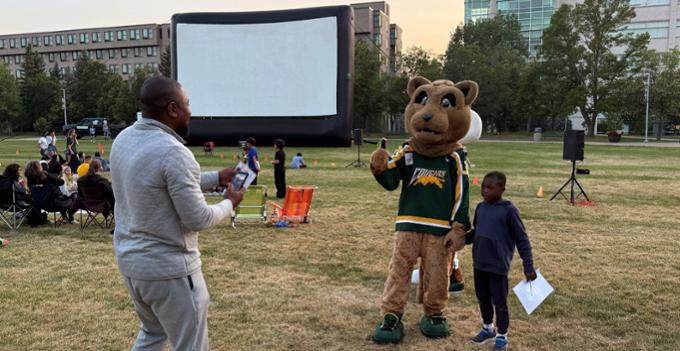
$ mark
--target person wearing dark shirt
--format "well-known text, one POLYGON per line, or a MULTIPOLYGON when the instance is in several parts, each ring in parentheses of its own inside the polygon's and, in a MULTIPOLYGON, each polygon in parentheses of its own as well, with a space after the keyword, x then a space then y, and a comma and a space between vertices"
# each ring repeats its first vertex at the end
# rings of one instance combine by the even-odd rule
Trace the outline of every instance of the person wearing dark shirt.
POLYGON ((51 189, 51 195, 47 205, 54 208, 60 212, 63 218, 68 220, 69 222, 73 222, 73 215, 77 209, 74 197, 65 196, 61 191, 60 188, 65 182, 57 176, 49 173, 43 169, 38 161, 31 161, 26 166, 24 174, 26 178, 29 187, 37 185, 49 186, 51 189))
POLYGON ((101 161, 94 159, 90 162, 90 166, 86 175, 82 177, 78 178, 77 182, 78 186, 79 197, 83 197, 82 188, 85 187, 97 185, 101 186, 105 189, 107 201, 113 210, 115 200, 111 182, 107 179, 103 177, 98 174, 102 169, 101 161))
POLYGON ((274 166, 274 175, 275 185, 277 190, 276 194, 277 198, 284 198, 286 193, 285 170, 285 153, 283 150, 285 145, 284 141, 280 139, 276 139, 274 142, 274 147, 276 151, 274 159, 272 163, 274 166))
POLYGON ((516 207, 509 201, 502 198, 506 183, 506 176, 500 172, 491 172, 485 176, 482 185, 482 196, 484 200, 477 206, 473 222, 474 228, 466 236, 466 243, 473 243, 473 259, 475 288, 483 321, 483 326, 479 333, 471 339, 473 343, 482 344, 489 341, 495 340, 495 351, 502 351, 507 350, 508 341, 507 336, 509 324, 509 313, 507 305, 508 285, 508 274, 515 248, 516 247, 523 261, 524 275, 529 282, 537 278, 533 265, 531 245, 518 211, 516 207), (496 329, 493 325, 494 308, 496 316, 496 329))

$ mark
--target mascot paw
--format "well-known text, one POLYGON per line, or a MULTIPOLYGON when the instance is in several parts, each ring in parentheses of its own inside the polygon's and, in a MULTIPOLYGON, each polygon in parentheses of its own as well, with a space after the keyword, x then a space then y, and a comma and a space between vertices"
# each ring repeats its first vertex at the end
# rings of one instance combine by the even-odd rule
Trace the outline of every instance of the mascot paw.
POLYGON ((445 238, 445 245, 453 252, 460 251, 465 245, 465 241, 466 233, 464 225, 455 221, 452 225, 452 229, 448 233, 445 238))
POLYGON ((390 155, 388 151, 384 149, 378 149, 372 153, 371 158, 370 166, 371 170, 374 175, 379 175, 383 173, 387 168, 387 166, 390 155))

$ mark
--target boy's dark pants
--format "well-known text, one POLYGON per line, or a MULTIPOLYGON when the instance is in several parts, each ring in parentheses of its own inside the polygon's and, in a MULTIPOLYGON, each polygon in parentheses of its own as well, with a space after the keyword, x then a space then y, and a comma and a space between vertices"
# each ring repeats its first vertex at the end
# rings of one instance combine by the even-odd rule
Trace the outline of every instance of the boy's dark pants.
POLYGON ((277 190, 276 195, 277 198, 285 198, 286 190, 285 176, 285 172, 279 172, 275 171, 274 174, 275 181, 275 185, 277 190))
POLYGON ((495 306, 497 332, 501 334, 506 334, 509 326, 509 313, 507 305, 508 285, 508 280, 507 275, 503 275, 482 271, 475 269, 474 274, 475 288, 480 307, 482 317, 485 324, 489 324, 493 323, 494 309, 495 306))

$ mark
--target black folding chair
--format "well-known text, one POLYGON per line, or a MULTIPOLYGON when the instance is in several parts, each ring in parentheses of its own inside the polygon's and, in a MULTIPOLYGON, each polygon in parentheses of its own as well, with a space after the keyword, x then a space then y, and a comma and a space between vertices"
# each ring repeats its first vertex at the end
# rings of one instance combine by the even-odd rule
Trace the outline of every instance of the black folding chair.
POLYGON ((53 189, 52 185, 48 184, 37 184, 29 187, 31 195, 33 202, 33 207, 39 210, 43 210, 49 213, 53 213, 53 223, 55 227, 60 224, 62 224, 64 220, 63 216, 61 216, 61 212, 63 209, 56 207, 53 203, 53 189), (57 218, 57 213, 59 213, 61 217, 57 218))
POLYGON ((26 194, 19 191, 16 187, 14 183, 10 178, 0 175, 0 218, 12 231, 16 231, 23 223, 32 207, 30 197, 26 194))
POLYGON ((91 185, 79 184, 79 192, 80 196, 79 200, 81 229, 85 228, 91 224, 95 224, 104 229, 110 228, 114 224, 113 206, 108 199, 107 189, 101 184, 91 185), (83 212, 87 213, 87 218, 83 221, 83 212), (100 213, 103 217, 103 219, 97 218, 100 213))

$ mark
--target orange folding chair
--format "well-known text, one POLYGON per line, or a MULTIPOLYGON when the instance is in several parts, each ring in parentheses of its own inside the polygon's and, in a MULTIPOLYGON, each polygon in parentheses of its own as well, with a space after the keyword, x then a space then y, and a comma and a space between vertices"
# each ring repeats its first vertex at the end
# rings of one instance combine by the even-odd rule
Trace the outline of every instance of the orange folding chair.
POLYGON ((274 202, 268 202, 268 207, 270 208, 268 222, 271 223, 275 223, 282 220, 294 223, 307 223, 311 222, 310 211, 314 190, 318 187, 314 186, 288 186, 284 202, 282 206, 274 202))

